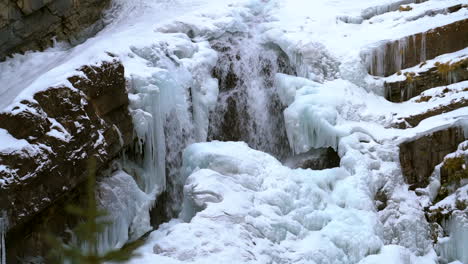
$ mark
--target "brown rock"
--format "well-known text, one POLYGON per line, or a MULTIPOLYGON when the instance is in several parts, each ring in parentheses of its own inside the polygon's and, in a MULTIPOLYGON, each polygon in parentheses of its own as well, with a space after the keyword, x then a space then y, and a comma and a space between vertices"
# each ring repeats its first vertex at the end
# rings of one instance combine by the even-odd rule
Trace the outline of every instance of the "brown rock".
MULTIPOLYGON (((61 217, 53 214, 64 214, 63 208, 57 207, 58 202, 79 192, 76 188, 86 179, 87 160, 92 156, 97 157, 97 168, 104 168, 127 146, 133 142, 133 125, 128 109, 128 105, 123 66, 116 60, 104 62, 99 66, 88 66, 81 68, 86 77, 76 76, 69 78, 77 90, 64 86, 50 88, 34 94, 35 103, 25 101, 20 102, 36 109, 35 114, 27 110, 11 113, 0 113, 0 128, 6 129, 14 137, 27 140, 31 145, 32 150, 23 149, 8 153, 0 153, 0 164, 13 170, 0 173, 0 178, 7 179, 7 184, 0 187, 0 207, 7 212, 10 230, 7 235, 9 260, 17 259, 13 255, 24 251, 23 245, 31 245, 31 238, 40 236, 30 230, 40 230, 44 223, 41 219, 46 218, 48 223, 64 224, 61 217), (111 94, 116 96, 116 100, 108 99, 111 94)), ((45 250, 46 245, 42 243, 42 247, 28 250, 45 250)))
POLYGON ((444 72, 443 65, 433 67, 423 72, 419 72, 417 77, 407 76, 405 80, 396 82, 389 82, 384 84, 385 90, 385 96, 387 100, 394 102, 400 102, 409 100, 409 99, 419 95, 424 91, 434 87, 444 86, 463 81, 468 80, 468 58, 448 65, 448 72, 444 72))
POLYGON ((0 60, 14 53, 23 52, 30 50, 43 50, 53 44, 52 38, 59 40, 63 40, 75 43, 77 39, 84 37, 88 37, 92 35, 102 28, 103 23, 99 21, 102 11, 109 6, 110 0, 4 0, 0 0, 0 60))
POLYGON ((402 69, 408 68, 416 65, 426 60, 432 59, 440 55, 457 51, 468 47, 468 19, 464 19, 447 25, 435 28, 425 32, 405 37, 401 39, 384 43, 376 48, 369 54, 372 62, 368 69, 370 74, 381 76, 389 76, 397 72, 402 69))
POLYGON ((453 127, 434 132, 428 135, 425 135, 412 141, 402 143, 400 146, 400 161, 403 174, 406 181, 410 186, 411 189, 419 188, 423 188, 427 186, 429 182, 429 178, 434 170, 435 166, 441 163, 446 155, 455 151, 460 143, 466 140, 463 129, 459 127, 453 127))

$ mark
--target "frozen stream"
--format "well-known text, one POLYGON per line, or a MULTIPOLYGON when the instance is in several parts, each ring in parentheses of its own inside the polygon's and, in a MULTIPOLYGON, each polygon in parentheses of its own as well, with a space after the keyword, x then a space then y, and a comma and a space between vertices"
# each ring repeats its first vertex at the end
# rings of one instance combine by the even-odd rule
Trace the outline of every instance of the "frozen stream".
MULTIPOLYGON (((398 144, 432 129, 454 125, 468 127, 465 108, 424 120, 419 126, 405 130, 390 128, 396 113, 418 113, 422 105, 412 101, 397 105, 384 100, 382 82, 369 75, 360 52, 373 43, 435 26, 445 19, 406 21, 400 13, 386 12, 395 0, 364 0, 308 1, 304 0, 182 1, 118 1, 108 15, 109 25, 94 37, 75 47, 58 46, 45 51, 21 55, 0 64, 0 82, 9 84, 0 88, 0 108, 8 110, 13 103, 29 97, 40 89, 65 83, 63 76, 73 74, 78 66, 108 59, 107 51, 115 54, 123 63, 128 86, 131 113, 135 128, 135 145, 113 164, 111 176, 100 179, 97 193, 101 206, 109 212, 113 223, 100 237, 101 252, 140 238, 151 231, 137 257, 129 262, 135 264, 158 263, 279 263, 367 263, 415 264, 438 263, 441 253, 450 261, 467 257, 461 253, 467 237, 453 235, 445 245, 453 245, 457 250, 433 244, 424 210, 435 194, 429 186, 420 197, 405 184, 399 163, 398 144), (291 169, 280 162, 292 155, 300 156, 325 147, 339 154, 339 167, 323 170, 291 169), (364 15, 376 18, 370 23, 348 24, 336 18, 345 16, 360 22, 364 15), (385 207, 379 208, 378 195, 385 195, 385 207), (24 81, 20 83, 11 74, 24 75, 24 81), (37 61, 49 61, 39 68, 37 61)), ((458 220, 449 226, 465 235, 468 225, 458 220)), ((0 234, 5 223, 0 216, 0 234)), ((456 13, 451 20, 465 15, 456 13)))

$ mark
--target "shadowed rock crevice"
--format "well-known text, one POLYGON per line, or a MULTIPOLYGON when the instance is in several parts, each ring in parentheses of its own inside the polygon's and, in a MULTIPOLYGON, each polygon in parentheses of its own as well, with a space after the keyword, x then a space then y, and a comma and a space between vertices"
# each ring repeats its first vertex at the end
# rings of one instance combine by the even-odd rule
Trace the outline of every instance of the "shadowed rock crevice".
POLYGON ((284 165, 288 167, 293 169, 298 168, 306 169, 319 170, 337 167, 341 166, 340 165, 340 158, 337 152, 333 148, 329 147, 330 148, 311 149, 310 151, 287 158, 284 162, 284 165))

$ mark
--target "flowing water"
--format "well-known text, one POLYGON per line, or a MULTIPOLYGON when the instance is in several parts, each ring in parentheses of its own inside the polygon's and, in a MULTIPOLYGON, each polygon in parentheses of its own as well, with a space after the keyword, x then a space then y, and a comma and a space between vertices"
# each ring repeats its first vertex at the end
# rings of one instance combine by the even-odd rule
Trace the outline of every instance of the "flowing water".
POLYGON ((211 113, 208 139, 226 141, 244 141, 251 147, 271 154, 281 159, 291 154, 284 125, 283 111, 285 107, 280 103, 275 86, 275 74, 290 69, 286 68, 285 60, 277 50, 261 44, 251 36, 237 37, 233 36, 213 41, 213 47, 220 52, 218 64, 213 71, 214 76, 218 78, 220 92, 215 110, 211 113))

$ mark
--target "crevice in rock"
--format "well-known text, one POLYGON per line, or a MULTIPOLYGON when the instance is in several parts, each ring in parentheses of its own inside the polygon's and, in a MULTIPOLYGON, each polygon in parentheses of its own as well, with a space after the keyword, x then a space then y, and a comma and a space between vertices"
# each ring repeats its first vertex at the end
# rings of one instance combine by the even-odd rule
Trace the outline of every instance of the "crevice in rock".
POLYGON ((297 168, 317 170, 332 168, 340 166, 340 158, 337 152, 333 148, 329 147, 330 148, 326 148, 312 149, 305 153, 298 154, 288 158, 284 161, 284 165, 288 167, 293 169, 297 168))

